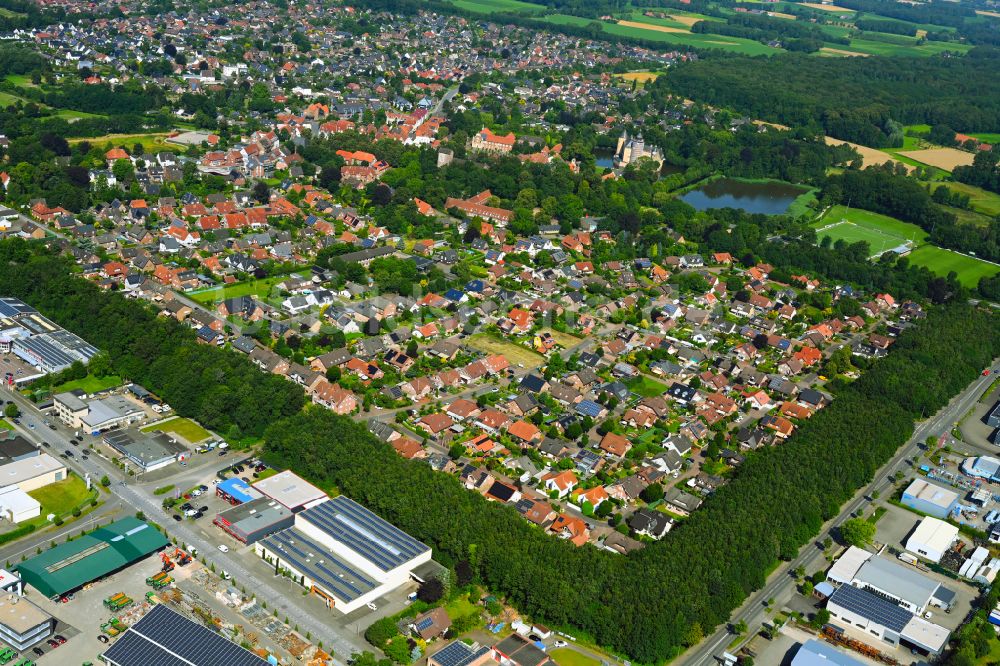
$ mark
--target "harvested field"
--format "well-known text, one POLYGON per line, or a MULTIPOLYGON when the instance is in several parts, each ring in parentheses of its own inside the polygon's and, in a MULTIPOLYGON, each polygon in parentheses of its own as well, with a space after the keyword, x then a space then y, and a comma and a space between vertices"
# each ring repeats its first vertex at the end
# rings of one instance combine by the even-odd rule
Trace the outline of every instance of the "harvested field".
POLYGON ((628 81, 638 81, 640 85, 655 80, 660 74, 654 72, 630 72, 617 75, 621 78, 628 81))
POLYGON ((785 19, 790 20, 797 20, 797 17, 795 15, 781 12, 767 12, 768 15, 772 17, 785 19))
POLYGON ((626 27, 636 28, 667 33, 676 33, 689 34, 690 30, 678 28, 634 21, 619 20, 616 24, 626 27))
POLYGON ((899 155, 915 160, 919 162, 951 172, 956 166, 969 166, 973 164, 974 154, 953 148, 946 148, 945 147, 910 151, 900 151, 899 155))
POLYGON ((690 27, 703 19, 699 17, 694 16, 682 15, 669 15, 669 18, 680 23, 690 27))
POLYGON ((985 10, 975 10, 976 14, 993 17, 996 18, 1000 18, 1000 12, 997 12, 985 10))
MULTIPOLYGON (((887 162, 902 163, 893 159, 888 155, 882 151, 827 136, 825 139, 826 145, 836 145, 847 144, 856 150, 862 156, 862 162, 864 167, 887 163, 887 162)), ((909 165, 905 165, 908 171, 914 168, 909 165)), ((917 153, 923 151, 913 151, 917 153)))
POLYGON ((830 47, 820 47, 820 52, 838 56, 861 57, 867 57, 872 54, 844 50, 830 47))
POLYGON ((854 10, 834 5, 809 2, 800 2, 801 5, 807 7, 814 9, 835 12, 854 13, 854 10))

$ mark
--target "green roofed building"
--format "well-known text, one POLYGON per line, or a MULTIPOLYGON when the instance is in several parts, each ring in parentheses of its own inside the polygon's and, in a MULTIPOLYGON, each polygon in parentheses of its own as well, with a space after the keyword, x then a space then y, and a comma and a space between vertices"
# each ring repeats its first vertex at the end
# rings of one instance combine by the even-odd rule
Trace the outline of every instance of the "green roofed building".
POLYGON ((48 597, 54 598, 75 590, 90 582, 111 574, 159 550, 168 544, 168 540, 152 525, 131 517, 117 521, 67 543, 59 545, 19 564, 15 568, 24 581, 48 597))

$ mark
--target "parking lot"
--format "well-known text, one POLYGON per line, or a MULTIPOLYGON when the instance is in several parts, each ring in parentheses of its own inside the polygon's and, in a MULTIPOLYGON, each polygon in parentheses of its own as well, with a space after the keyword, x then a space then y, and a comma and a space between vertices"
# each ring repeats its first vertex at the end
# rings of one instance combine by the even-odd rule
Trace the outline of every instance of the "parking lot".
POLYGON ((25 381, 29 378, 40 376, 40 373, 33 367, 23 361, 18 357, 13 354, 5 354, 0 357, 0 378, 6 378, 9 372, 17 384, 25 381))

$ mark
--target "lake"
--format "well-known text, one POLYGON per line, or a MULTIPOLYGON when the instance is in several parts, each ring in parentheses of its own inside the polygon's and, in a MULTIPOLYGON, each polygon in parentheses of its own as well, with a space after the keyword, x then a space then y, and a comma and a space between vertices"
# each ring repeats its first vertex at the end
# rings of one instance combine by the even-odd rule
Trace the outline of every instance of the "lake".
POLYGON ((747 182, 726 178, 712 181, 700 188, 685 194, 680 198, 697 210, 703 210, 729 207, 743 210, 749 213, 776 215, 785 213, 796 198, 808 190, 788 183, 774 182, 761 183, 747 182))

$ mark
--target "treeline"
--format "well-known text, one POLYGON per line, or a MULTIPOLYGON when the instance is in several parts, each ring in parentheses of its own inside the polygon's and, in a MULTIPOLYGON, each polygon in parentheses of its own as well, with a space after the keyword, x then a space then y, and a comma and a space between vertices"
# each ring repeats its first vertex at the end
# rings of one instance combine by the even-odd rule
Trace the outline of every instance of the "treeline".
POLYGON ((833 38, 826 34, 817 26, 810 23, 776 19, 761 15, 745 13, 730 16, 725 22, 702 20, 692 25, 691 29, 693 33, 714 34, 751 39, 766 43, 779 40, 788 50, 810 52, 815 51, 822 47, 824 41, 848 45, 850 40, 846 38, 833 38))
POLYGON ((747 595, 760 588, 779 559, 790 560, 857 489, 865 484, 911 434, 914 420, 936 412, 1000 353, 1000 325, 994 315, 958 304, 933 310, 926 321, 899 339, 892 354, 839 394, 833 404, 803 425, 787 444, 751 457, 735 477, 665 539, 625 558, 590 547, 578 548, 547 535, 522 520, 512 508, 489 503, 467 490, 452 476, 437 473, 421 462, 403 460, 358 424, 324 410, 311 410, 276 423, 265 434, 268 459, 330 489, 335 487, 433 547, 435 558, 449 566, 469 564, 477 578, 531 617, 558 627, 574 628, 644 664, 671 658, 726 620, 747 595))
POLYGON ((855 27, 863 31, 878 32, 903 35, 912 37, 916 36, 916 28, 908 24, 890 20, 873 18, 859 18, 854 21, 855 27))
POLYGON ((972 165, 955 167, 952 172, 952 177, 957 181, 984 188, 993 192, 1000 193, 1000 146, 994 146, 991 151, 980 151, 975 156, 972 165))
POLYGON ((197 342, 193 330, 170 317, 158 317, 152 306, 128 300, 116 292, 103 291, 91 282, 69 275, 72 265, 37 245, 30 245, 18 239, 0 241, 0 280, 4 295, 20 298, 108 354, 115 374, 144 386, 173 406, 180 414, 196 419, 207 427, 235 440, 260 436, 267 426, 300 410, 306 400, 300 388, 281 377, 264 373, 243 356, 197 342))
POLYGON ((967 131, 991 131, 1000 125, 1000 51, 980 47, 959 58, 902 58, 898 57, 844 58, 818 58, 792 54, 779 58, 730 57, 723 59, 702 59, 672 67, 670 77, 662 77, 653 84, 710 104, 729 107, 756 117, 793 126, 820 127, 826 134, 872 147, 891 147, 901 139, 897 124, 944 124, 967 131), (935 95, 927 96, 927 81, 934 81, 935 95))

